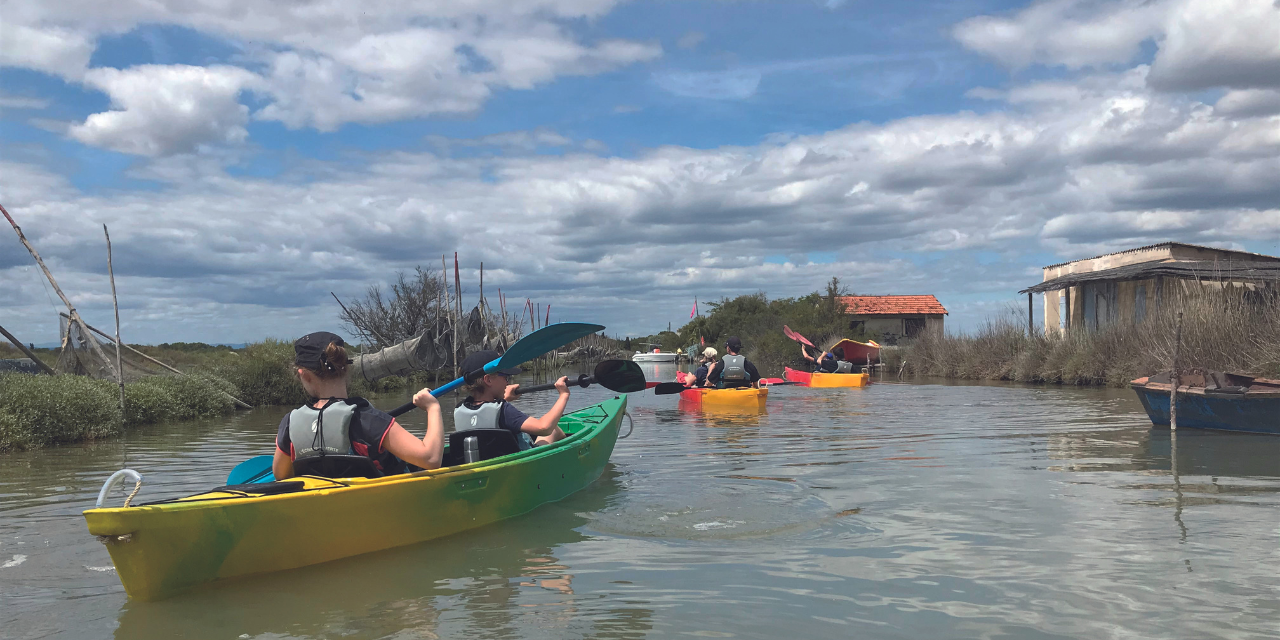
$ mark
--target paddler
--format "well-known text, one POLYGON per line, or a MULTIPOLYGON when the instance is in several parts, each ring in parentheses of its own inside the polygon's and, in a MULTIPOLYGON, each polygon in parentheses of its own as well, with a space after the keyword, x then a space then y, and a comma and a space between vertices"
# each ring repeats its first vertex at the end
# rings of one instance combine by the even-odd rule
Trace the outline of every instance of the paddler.
POLYGON ((829 373, 851 373, 853 369, 853 364, 845 360, 845 354, 842 347, 837 347, 830 351, 824 352, 816 359, 808 354, 803 345, 801 345, 802 356, 812 364, 814 372, 829 373))
POLYGON ((703 352, 700 361, 700 366, 696 369, 693 377, 687 379, 686 386, 690 387, 701 386, 705 384, 707 376, 711 368, 715 363, 718 355, 718 351, 712 347, 707 347, 703 352))
POLYGON ((314 332, 295 341, 295 363, 301 384, 311 399, 308 403, 286 415, 279 425, 273 462, 273 474, 279 480, 295 476, 295 462, 305 460, 308 465, 324 455, 354 455, 367 457, 384 476, 406 472, 406 463, 425 469, 440 468, 444 445, 443 423, 439 404, 426 387, 414 395, 413 404, 427 412, 427 430, 421 441, 399 425, 392 416, 371 406, 366 399, 348 396, 347 379, 349 360, 342 337, 328 332, 314 332))
POLYGON ((740 354, 742 347, 741 339, 733 335, 726 340, 725 346, 727 353, 720 361, 711 366, 706 377, 704 386, 708 387, 727 388, 757 386, 760 379, 760 375, 755 365, 740 354))
POLYGON ((519 396, 518 384, 510 384, 510 378, 522 371, 517 367, 486 373, 483 366, 501 357, 496 351, 483 350, 468 355, 460 367, 469 395, 454 411, 455 431, 496 428, 509 430, 514 434, 521 450, 554 442, 566 436, 558 425, 566 407, 570 394, 567 384, 568 378, 563 376, 554 383, 559 395, 551 409, 538 418, 529 417, 510 402, 519 396))

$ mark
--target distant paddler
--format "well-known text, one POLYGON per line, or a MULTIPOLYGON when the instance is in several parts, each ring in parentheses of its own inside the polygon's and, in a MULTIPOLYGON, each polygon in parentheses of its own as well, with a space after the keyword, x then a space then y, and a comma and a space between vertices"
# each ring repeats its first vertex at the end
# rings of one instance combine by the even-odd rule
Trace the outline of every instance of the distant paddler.
POLYGON ((854 364, 845 360, 845 353, 842 347, 836 347, 829 351, 822 352, 816 359, 806 351, 805 345, 801 344, 801 352, 803 357, 811 363, 814 372, 827 373, 852 373, 854 364))
POLYGON ((742 350, 742 342, 737 336, 731 336, 726 341, 725 346, 727 353, 717 362, 710 367, 703 386, 721 388, 757 387, 761 377, 755 365, 739 352, 742 350))

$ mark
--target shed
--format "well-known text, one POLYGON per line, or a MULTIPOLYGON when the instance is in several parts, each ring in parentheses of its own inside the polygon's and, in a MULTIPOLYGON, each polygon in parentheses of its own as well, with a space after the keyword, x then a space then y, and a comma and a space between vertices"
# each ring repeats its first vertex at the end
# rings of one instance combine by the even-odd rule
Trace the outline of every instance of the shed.
POLYGON ((878 296, 842 296, 839 300, 849 318, 849 329, 855 331, 861 330, 868 334, 880 336, 885 344, 894 344, 902 338, 915 338, 925 331, 943 331, 944 318, 948 313, 934 295, 882 295, 878 296))
POLYGON ((1043 267, 1044 282, 1019 291, 1028 294, 1029 313, 1034 293, 1044 294, 1044 328, 1046 335, 1076 327, 1092 331, 1117 321, 1142 321, 1150 310, 1158 308, 1169 287, 1194 282, 1206 286, 1237 286, 1246 291, 1277 286, 1280 281, 1280 257, 1176 242, 1167 242, 1043 267))

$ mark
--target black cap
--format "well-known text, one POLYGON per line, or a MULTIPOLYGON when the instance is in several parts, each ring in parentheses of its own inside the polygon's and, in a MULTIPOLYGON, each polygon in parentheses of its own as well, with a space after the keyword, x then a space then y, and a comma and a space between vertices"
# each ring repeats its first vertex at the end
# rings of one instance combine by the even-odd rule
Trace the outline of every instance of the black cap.
POLYGON ((740 339, 735 336, 731 336, 726 341, 726 347, 735 351, 740 351, 742 347, 742 343, 740 339))
MULTIPOLYGON (((465 382, 470 383, 484 375, 484 366, 491 362, 500 358, 500 354, 492 350, 483 350, 469 354, 463 361, 460 368, 465 382)), ((514 367, 496 370, 489 373, 501 373, 509 375, 516 375, 521 373, 521 369, 514 367)))
MULTIPOLYGON (((308 334, 297 340, 294 345, 295 351, 295 365, 313 371, 320 371, 327 368, 332 369, 327 360, 325 352, 329 344, 333 343, 339 346, 345 346, 344 340, 336 334, 321 331, 308 334)), ((352 364, 352 360, 348 359, 347 364, 352 364)))

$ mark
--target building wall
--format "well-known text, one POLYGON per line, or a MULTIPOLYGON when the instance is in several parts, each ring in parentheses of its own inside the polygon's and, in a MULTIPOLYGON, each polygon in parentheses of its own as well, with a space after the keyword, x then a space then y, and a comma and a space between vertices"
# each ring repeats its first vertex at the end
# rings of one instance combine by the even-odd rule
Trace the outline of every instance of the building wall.
POLYGON ((907 338, 907 320, 924 320, 924 331, 943 331, 945 316, 940 315, 932 316, 921 315, 885 317, 850 315, 850 322, 863 322, 864 330, 874 339, 885 344, 894 344, 903 339, 907 338))

